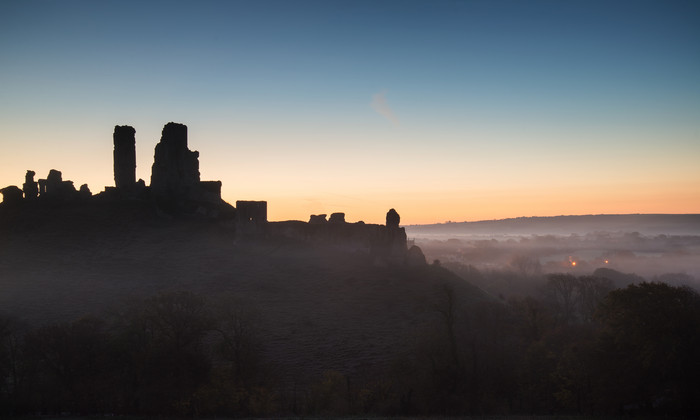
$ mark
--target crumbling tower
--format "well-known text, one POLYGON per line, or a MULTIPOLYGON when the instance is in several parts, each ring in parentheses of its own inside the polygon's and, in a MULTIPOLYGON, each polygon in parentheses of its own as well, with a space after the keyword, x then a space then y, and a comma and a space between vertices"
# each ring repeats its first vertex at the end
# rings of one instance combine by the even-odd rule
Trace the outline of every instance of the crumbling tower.
POLYGON ((117 188, 130 189, 134 187, 136 183, 135 175, 136 163, 135 138, 135 129, 130 126, 115 126, 113 135, 114 147, 114 173, 115 185, 117 188))
POLYGON ((199 187, 200 181, 198 152, 189 150, 187 144, 187 125, 170 122, 164 126, 161 139, 156 146, 151 178, 151 186, 152 192, 159 196, 183 197, 190 197, 199 187))
POLYGON ((396 262, 404 261, 406 256, 407 248, 407 236, 404 228, 400 227, 400 216, 396 210, 392 208, 387 212, 386 219, 386 250, 388 253, 388 258, 392 259, 396 262))

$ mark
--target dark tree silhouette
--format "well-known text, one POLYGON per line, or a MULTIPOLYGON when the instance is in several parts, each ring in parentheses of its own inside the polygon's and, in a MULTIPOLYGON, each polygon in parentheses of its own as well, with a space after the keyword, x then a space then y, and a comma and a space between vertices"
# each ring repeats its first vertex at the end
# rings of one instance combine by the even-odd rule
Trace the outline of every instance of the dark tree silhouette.
POLYGON ((28 373, 33 384, 33 395, 40 406, 42 412, 53 413, 67 412, 78 413, 96 413, 105 405, 104 398, 108 394, 110 375, 107 354, 107 338, 102 320, 95 318, 83 318, 68 324, 55 324, 39 328, 28 333, 25 338, 24 355, 28 373))
POLYGON ((578 279, 572 275, 568 274, 550 274, 548 278, 544 291, 546 297, 553 305, 556 309, 557 321, 563 325, 568 325, 574 322, 576 318, 577 307, 579 298, 578 287, 578 279))
POLYGON ((23 392, 23 387, 27 385, 24 364, 24 341, 25 327, 11 316, 0 315, 0 415, 13 415, 17 412, 21 413, 25 408, 24 406, 28 403, 23 392))
POLYGON ((122 315, 116 339, 121 350, 119 364, 123 367, 120 371, 123 407, 124 412, 149 414, 170 413, 191 414, 193 394, 209 379, 211 364, 204 347, 204 339, 208 331, 212 330, 213 320, 207 312, 204 299, 190 292, 170 292, 155 296, 133 307, 122 315))
POLYGON ((696 381, 700 374, 700 296, 692 289, 685 287, 673 287, 666 284, 647 282, 611 292, 604 301, 597 315, 604 328, 601 340, 601 349, 604 357, 607 387, 601 389, 601 398, 609 404, 635 409, 649 413, 661 413, 691 416, 700 414, 700 384, 696 381))
POLYGON ((578 278, 579 316, 581 321, 585 323, 593 322, 595 313, 599 305, 607 295, 614 287, 612 281, 606 278, 591 276, 583 276, 578 278))

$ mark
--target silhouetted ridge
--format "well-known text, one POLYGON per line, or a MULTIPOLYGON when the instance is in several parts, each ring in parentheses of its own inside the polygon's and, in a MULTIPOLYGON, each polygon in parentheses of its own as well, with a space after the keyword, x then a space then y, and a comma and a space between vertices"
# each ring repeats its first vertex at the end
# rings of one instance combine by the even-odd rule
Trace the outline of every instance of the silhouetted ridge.
POLYGON ((557 234, 561 235, 578 234, 584 234, 597 231, 620 232, 638 232, 648 234, 700 234, 700 214, 634 214, 612 215, 594 215, 539 217, 525 217, 497 220, 491 220, 468 222, 452 222, 437 224, 407 226, 412 235, 484 235, 557 234))
MULTIPOLYGON (((188 148, 188 130, 185 124, 169 122, 163 128, 159 143, 155 147, 149 187, 140 179, 136 182, 136 129, 127 125, 115 125, 113 135, 113 164, 115 187, 108 186, 94 197, 85 183, 77 191, 72 180, 63 180, 61 171, 52 169, 45 179, 34 181, 35 171, 27 170, 23 190, 14 185, 2 189, 3 201, 0 205, 0 226, 30 227, 40 225, 47 226, 46 221, 53 220, 49 225, 55 224, 60 219, 81 225, 102 223, 110 225, 107 220, 119 217, 119 209, 130 207, 138 210, 129 215, 135 220, 148 220, 155 214, 167 218, 196 218, 224 222, 223 228, 234 231, 238 240, 265 240, 275 237, 342 247, 347 250, 364 252, 373 257, 376 263, 401 265, 407 263, 407 242, 405 229, 399 226, 400 216, 393 208, 387 212, 385 225, 346 222, 344 212, 332 213, 328 221, 325 214, 311 215, 309 222, 280 222, 270 225, 267 219, 267 201, 237 200, 235 208, 221 199, 221 181, 201 181, 199 169, 199 152, 188 148), (140 203, 132 207, 123 203, 140 203)), ((411 265, 420 264, 422 253, 412 252, 411 265)))

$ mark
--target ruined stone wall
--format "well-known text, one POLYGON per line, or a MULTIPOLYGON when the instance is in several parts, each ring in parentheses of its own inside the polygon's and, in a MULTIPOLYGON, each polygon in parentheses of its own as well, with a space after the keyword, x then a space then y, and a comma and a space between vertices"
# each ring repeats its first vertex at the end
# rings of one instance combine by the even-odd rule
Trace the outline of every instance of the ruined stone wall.
POLYGON ((401 265, 407 263, 407 238, 405 229, 399 226, 400 218, 396 210, 392 209, 387 213, 387 225, 367 224, 362 222, 352 223, 346 223, 344 213, 333 213, 328 221, 325 214, 312 215, 307 223, 299 221, 276 222, 270 223, 269 230, 271 236, 279 235, 311 243, 316 243, 365 252, 379 263, 401 265))
POLYGON ((236 210, 235 218, 237 235, 246 235, 263 234, 267 232, 267 201, 237 201, 235 206, 236 210))
POLYGON ((73 198, 77 192, 72 181, 69 180, 63 181, 61 171, 51 169, 46 179, 44 180, 39 180, 40 190, 40 196, 58 199, 73 198))
POLYGON ((46 179, 39 179, 38 182, 34 180, 35 172, 31 170, 26 171, 25 180, 22 190, 15 186, 10 186, 4 189, 5 202, 19 202, 23 200, 33 201, 38 199, 55 201, 58 200, 72 200, 78 198, 89 198, 91 194, 86 183, 81 187, 80 192, 76 190, 72 181, 62 179, 62 173, 56 169, 51 169, 46 179))
POLYGON ((197 198, 201 201, 212 204, 217 204, 222 201, 221 197, 221 193, 222 181, 201 181, 199 184, 199 195, 197 198))

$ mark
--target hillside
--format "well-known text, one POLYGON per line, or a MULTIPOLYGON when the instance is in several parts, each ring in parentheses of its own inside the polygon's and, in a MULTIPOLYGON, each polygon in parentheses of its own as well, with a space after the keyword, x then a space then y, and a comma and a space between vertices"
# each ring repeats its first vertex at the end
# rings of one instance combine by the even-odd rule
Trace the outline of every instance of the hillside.
POLYGON ((224 297, 233 301, 245 312, 254 315, 265 358, 277 364, 286 377, 309 378, 328 369, 347 373, 381 369, 390 365, 417 339, 418 332, 434 328, 436 313, 433 308, 442 298, 445 285, 450 285, 462 305, 489 297, 444 268, 429 266, 409 268, 375 263, 362 253, 348 255, 347 251, 284 239, 247 242, 237 241, 225 222, 162 219, 143 209, 131 209, 130 220, 119 220, 114 213, 45 221, 38 225, 4 230, 0 244, 0 308, 31 325, 74 320, 87 314, 103 314, 164 291, 191 291, 206 298, 212 304, 224 297))
MULTIPOLYGON (((27 413, 85 413, 150 416, 215 417, 288 416, 466 415, 540 413, 618 413, 621 405, 634 400, 639 378, 628 372, 646 372, 650 369, 633 361, 639 346, 609 350, 604 339, 609 330, 590 320, 591 310, 614 294, 638 293, 666 299, 652 312, 661 319, 695 320, 671 336, 673 345, 688 351, 672 358, 673 366, 682 366, 673 385, 696 394, 697 369, 687 369, 698 350, 687 331, 698 331, 698 294, 689 288, 650 282, 612 292, 616 263, 602 273, 612 278, 558 274, 543 283, 544 277, 523 271, 502 277, 503 272, 465 267, 464 276, 494 293, 488 294, 438 264, 393 264, 358 247, 354 251, 334 242, 283 237, 234 235, 231 220, 165 216, 145 202, 124 202, 122 207, 28 209, 0 226, 0 367, 7 384, 0 396, 2 414, 27 413), (552 293, 559 284, 592 286, 596 291, 569 312, 552 293), (662 313, 678 298, 687 299, 686 312, 662 313), (582 390, 583 410, 576 399, 560 399, 573 390, 582 390), (520 281, 531 282, 533 294, 517 295, 520 281)), ((458 247, 462 257, 480 260, 500 241, 490 239, 483 250, 460 239, 443 242, 458 247)), ((697 412, 697 404, 672 395, 663 413, 697 412)), ((652 378, 641 380, 657 396, 668 387, 652 378)), ((629 320, 634 327, 647 318, 645 312, 629 320)), ((527 241, 507 240, 509 246, 527 246, 527 241)), ((448 257, 442 264, 461 268, 448 257)))
POLYGON ((407 231, 410 237, 429 236, 509 235, 559 235, 582 234, 594 232, 637 232, 647 235, 667 234, 672 235, 700 235, 700 214, 630 214, 626 215, 592 215, 570 216, 540 217, 525 217, 497 220, 406 226, 407 231))

